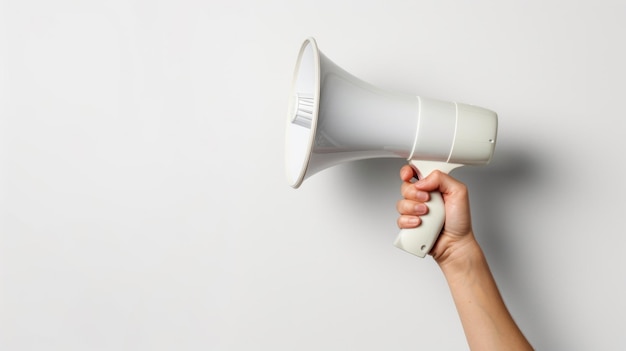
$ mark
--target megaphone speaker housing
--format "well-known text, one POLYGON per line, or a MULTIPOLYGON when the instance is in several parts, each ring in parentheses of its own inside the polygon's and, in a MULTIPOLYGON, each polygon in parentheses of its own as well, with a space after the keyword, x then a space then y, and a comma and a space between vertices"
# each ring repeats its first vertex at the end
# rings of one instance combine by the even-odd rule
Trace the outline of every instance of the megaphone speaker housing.
MULTIPOLYGON (((292 187, 298 188, 305 179, 324 169, 340 163, 369 158, 406 158, 422 178, 436 169, 446 172, 465 164, 481 165, 489 162, 494 152, 497 129, 497 115, 492 111, 479 107, 453 102, 440 101, 414 95, 386 91, 363 81, 352 75, 334 63, 321 52, 313 38, 308 38, 303 44, 300 50, 292 82, 286 127, 285 159, 287 180, 292 187)), ((429 214, 422 217, 422 224, 414 230, 402 230, 394 245, 422 258, 430 251, 443 225, 445 217, 441 195, 433 191, 429 205, 429 214)))

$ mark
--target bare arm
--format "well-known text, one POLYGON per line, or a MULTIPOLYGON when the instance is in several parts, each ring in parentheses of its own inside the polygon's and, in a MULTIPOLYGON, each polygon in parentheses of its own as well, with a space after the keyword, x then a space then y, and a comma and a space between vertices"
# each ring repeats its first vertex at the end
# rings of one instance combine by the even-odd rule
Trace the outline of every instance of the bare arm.
POLYGON ((514 321, 503 301, 482 251, 474 239, 467 246, 455 252, 454 258, 450 257, 439 264, 446 278, 465 332, 468 343, 472 350, 532 350, 532 348, 514 321))
POLYGON ((401 214, 397 224, 402 228, 414 227, 420 223, 419 216, 427 212, 423 205, 428 199, 428 192, 438 190, 443 194, 446 213, 446 220, 441 235, 430 253, 439 265, 447 281, 463 326, 470 349, 475 350, 532 350, 532 347, 526 339, 511 316, 502 298, 484 255, 472 231, 468 194, 466 186, 450 176, 436 171, 426 178, 415 183, 410 183, 415 173, 409 165, 401 169, 400 175, 403 181, 402 188, 403 199, 398 202, 398 210, 401 214))

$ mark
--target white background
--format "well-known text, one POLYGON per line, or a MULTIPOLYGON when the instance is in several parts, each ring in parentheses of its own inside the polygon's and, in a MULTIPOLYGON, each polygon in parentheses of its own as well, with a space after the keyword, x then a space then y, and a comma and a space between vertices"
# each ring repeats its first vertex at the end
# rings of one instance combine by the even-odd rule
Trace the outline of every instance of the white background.
POLYGON ((495 157, 488 167, 466 167, 452 173, 470 187, 474 226, 505 299, 520 327, 538 350, 622 350, 626 348, 626 266, 624 228, 626 188, 623 162, 626 83, 626 5, 620 1, 223 1, 70 1, 1 1, 0 12, 0 350, 459 350, 468 348, 443 276, 430 257, 420 260, 393 247, 401 160, 370 160, 341 165, 315 175, 294 191, 284 178, 283 139, 289 87, 298 49, 305 37, 314 36, 325 55, 356 76, 386 89, 485 106, 499 113, 499 134, 495 157))

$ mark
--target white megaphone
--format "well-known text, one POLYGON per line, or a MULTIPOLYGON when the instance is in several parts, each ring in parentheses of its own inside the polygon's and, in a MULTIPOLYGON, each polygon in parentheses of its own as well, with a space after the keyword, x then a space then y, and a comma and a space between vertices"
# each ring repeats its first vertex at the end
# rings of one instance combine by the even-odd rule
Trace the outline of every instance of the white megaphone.
MULTIPOLYGON (((447 173, 461 165, 483 165, 490 161, 495 148, 497 129, 497 116, 495 112, 479 107, 458 103, 440 101, 408 94, 390 93, 362 81, 342 69, 320 52, 314 39, 309 37, 302 45, 293 78, 286 129, 286 170, 289 183, 294 188, 299 187, 303 180, 324 169, 342 162, 373 158, 405 158, 416 169, 421 179, 437 169, 447 173)), ((443 199, 439 192, 432 192, 428 203, 429 211, 427 215, 421 216, 422 224, 416 228, 402 230, 393 245, 422 258, 431 250, 444 224, 445 216, 443 199)))

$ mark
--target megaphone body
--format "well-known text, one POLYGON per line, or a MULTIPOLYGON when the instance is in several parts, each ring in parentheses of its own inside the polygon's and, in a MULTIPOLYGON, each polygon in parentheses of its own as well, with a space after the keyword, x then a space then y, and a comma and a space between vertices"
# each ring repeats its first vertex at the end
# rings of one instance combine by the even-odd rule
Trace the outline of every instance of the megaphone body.
MULTIPOLYGON (((483 165, 489 162, 494 152, 497 130, 497 116, 495 112, 480 107, 453 102, 441 101, 414 95, 391 92, 378 88, 355 77, 332 62, 319 50, 314 39, 309 37, 302 45, 295 70, 291 90, 286 129, 285 155, 287 179, 292 187, 298 188, 305 179, 322 170, 340 163, 371 158, 404 158, 418 171, 418 177, 425 177, 436 169, 447 173, 462 165, 483 165)), ((394 244, 398 248, 420 257, 425 257, 434 244, 444 224, 445 214, 441 193, 435 191, 430 194, 429 213, 421 217, 422 223, 417 228, 401 230, 394 244)))

